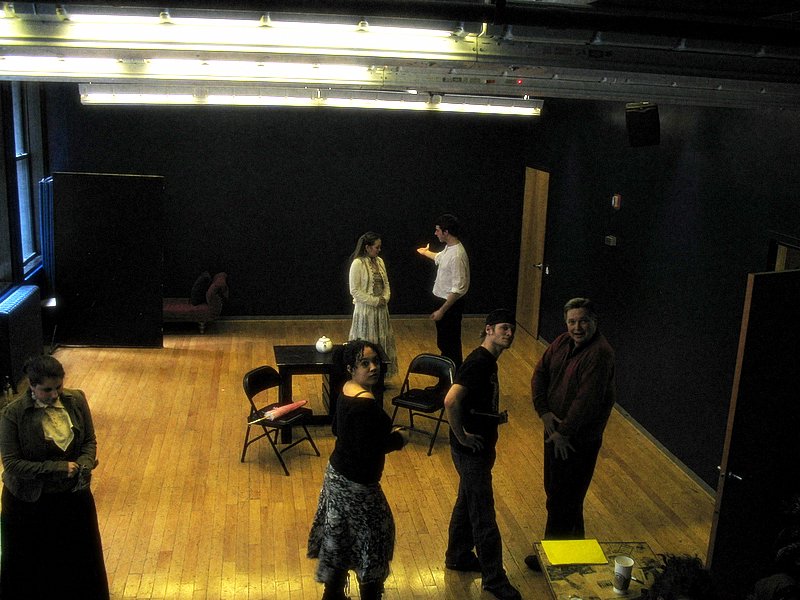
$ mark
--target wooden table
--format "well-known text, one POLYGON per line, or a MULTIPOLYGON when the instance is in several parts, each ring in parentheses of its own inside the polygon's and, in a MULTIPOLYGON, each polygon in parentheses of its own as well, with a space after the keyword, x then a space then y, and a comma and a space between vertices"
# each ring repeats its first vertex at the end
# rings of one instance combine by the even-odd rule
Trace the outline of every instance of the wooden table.
POLYGON ((608 560, 606 565, 551 565, 541 543, 535 543, 535 549, 554 600, 625 600, 641 598, 642 591, 653 583, 655 572, 662 563, 645 542, 635 541, 601 542, 600 546, 608 560), (614 558, 619 555, 629 556, 635 560, 632 576, 643 583, 632 581, 626 594, 618 594, 613 591, 614 558))
POLYGON ((330 377, 338 370, 333 360, 333 352, 323 353, 318 352, 314 345, 280 345, 273 348, 278 369, 282 379, 279 391, 279 404, 289 403, 293 401, 292 377, 296 375, 319 374, 323 376, 323 400, 329 413, 330 385, 330 377))

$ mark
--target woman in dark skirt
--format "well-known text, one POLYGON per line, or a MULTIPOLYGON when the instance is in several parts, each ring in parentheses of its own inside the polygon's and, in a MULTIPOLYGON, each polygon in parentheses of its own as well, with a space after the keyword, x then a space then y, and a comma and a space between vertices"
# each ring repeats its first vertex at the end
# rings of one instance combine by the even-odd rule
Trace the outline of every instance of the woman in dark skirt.
POLYGON ((395 528, 392 514, 380 484, 386 453, 402 448, 408 441, 407 433, 391 428, 391 420, 372 393, 372 387, 377 383, 382 365, 376 345, 362 340, 354 340, 338 350, 340 360, 350 375, 337 402, 332 431, 337 438, 325 475, 317 509, 308 540, 308 557, 319 559, 316 580, 325 584, 323 600, 346 600, 345 589, 349 570, 355 570, 362 600, 379 600, 383 594, 383 585, 389 574, 389 563, 393 554, 395 539, 395 528))
POLYGON ((2 510, 0 514, 0 597, 4 600, 26 599, 77 598, 84 600, 108 600, 109 593, 95 505, 90 486, 91 471, 96 465, 96 439, 89 407, 82 391, 63 389, 64 370, 59 361, 49 355, 29 360, 25 368, 31 389, 6 407, 0 419, 0 449, 4 470, 3 475, 2 510))

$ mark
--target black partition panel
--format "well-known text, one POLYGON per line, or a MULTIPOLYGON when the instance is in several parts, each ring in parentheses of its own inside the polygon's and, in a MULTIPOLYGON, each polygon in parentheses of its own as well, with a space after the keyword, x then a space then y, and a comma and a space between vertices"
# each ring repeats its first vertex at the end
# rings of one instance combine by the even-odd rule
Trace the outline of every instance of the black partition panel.
POLYGON ((162 232, 164 181, 162 176, 59 172, 42 181, 42 196, 44 255, 50 295, 56 296, 54 341, 65 345, 148 347, 162 347, 162 232))

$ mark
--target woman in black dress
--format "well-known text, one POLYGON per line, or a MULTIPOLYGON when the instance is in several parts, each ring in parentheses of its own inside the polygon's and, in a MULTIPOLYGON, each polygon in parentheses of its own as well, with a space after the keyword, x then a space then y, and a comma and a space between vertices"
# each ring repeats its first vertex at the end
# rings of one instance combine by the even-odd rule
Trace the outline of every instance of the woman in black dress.
POLYGON ((381 361, 376 345, 363 340, 355 340, 338 349, 339 359, 350 375, 337 402, 332 431, 337 438, 326 472, 317 510, 308 540, 308 557, 319 559, 316 580, 325 584, 323 600, 342 600, 348 598, 345 592, 349 569, 355 571, 359 583, 361 600, 377 600, 381 598, 395 543, 395 526, 391 511, 380 484, 386 453, 402 448, 408 441, 407 433, 392 429, 391 420, 371 392, 380 375, 381 361))
POLYGON ((108 600, 109 593, 94 499, 90 489, 91 470, 96 466, 96 440, 91 414, 83 391, 63 389, 64 370, 59 361, 49 355, 30 359, 24 368, 30 384, 29 390, 6 407, 0 419, 0 449, 4 470, 3 475, 2 510, 0 514, 0 596, 4 599, 26 599, 79 598, 83 600, 108 600))

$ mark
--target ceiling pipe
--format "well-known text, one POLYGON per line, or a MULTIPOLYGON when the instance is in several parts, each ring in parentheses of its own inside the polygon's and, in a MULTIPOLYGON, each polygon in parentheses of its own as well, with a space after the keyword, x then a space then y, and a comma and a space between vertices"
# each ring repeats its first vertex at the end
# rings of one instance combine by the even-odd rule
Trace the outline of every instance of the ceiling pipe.
MULTIPOLYGON (((534 26, 552 29, 577 29, 665 36, 681 38, 800 48, 800 23, 778 20, 714 17, 701 14, 676 14, 661 10, 657 14, 617 7, 610 9, 591 7, 558 6, 550 4, 510 4, 505 0, 495 0, 490 4, 457 0, 266 0, 257 1, 231 0, 224 3, 225 10, 330 15, 444 20, 502 25, 534 26)), ((169 0, 169 7, 178 10, 220 10, 223 6, 216 0, 169 0)), ((152 0, 108 0, 102 3, 111 7, 163 8, 161 4, 153 4, 152 0)))

